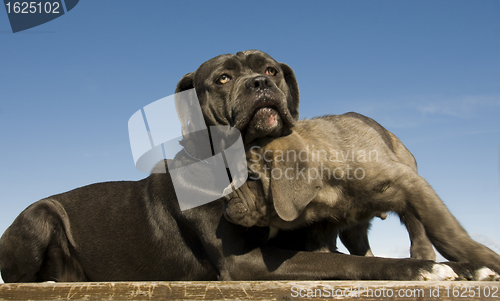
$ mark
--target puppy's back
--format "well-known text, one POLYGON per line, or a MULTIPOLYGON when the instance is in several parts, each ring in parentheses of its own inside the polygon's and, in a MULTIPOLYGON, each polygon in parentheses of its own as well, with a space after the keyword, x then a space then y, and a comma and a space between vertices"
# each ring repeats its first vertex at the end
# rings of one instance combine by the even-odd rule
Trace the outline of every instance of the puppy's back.
POLYGON ((355 112, 350 112, 340 115, 327 115, 298 121, 293 130, 312 141, 318 142, 318 147, 329 145, 335 145, 340 149, 350 149, 359 148, 383 150, 390 152, 396 157, 398 161, 407 165, 416 171, 417 167, 416 160, 412 154, 396 136, 373 119, 355 112))

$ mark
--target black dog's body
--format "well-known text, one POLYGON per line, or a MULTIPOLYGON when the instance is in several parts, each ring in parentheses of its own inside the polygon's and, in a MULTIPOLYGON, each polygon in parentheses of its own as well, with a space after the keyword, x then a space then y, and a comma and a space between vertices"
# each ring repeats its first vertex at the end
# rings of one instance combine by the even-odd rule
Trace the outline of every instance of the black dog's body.
POLYGON ((159 177, 165 178, 166 174, 155 174, 144 180, 136 182, 110 182, 91 185, 42 200, 28 207, 15 221, 2 237, 1 265, 3 278, 5 282, 56 281, 147 280, 202 279, 214 279, 215 275, 203 260, 199 260, 193 250, 201 250, 199 243, 189 231, 190 227, 180 225, 181 219, 174 217, 181 214, 175 203, 165 203, 165 199, 172 199, 173 187, 168 185, 168 181, 155 189, 149 189, 159 177))
POLYGON ((266 242, 269 231, 265 228, 246 228, 229 223, 223 216, 224 202, 220 200, 181 213, 176 200, 173 187, 168 174, 154 174, 146 179, 136 182, 110 182, 91 185, 40 201, 27 208, 14 222, 2 237, 0 259, 4 282, 59 281, 113 281, 136 280, 188 280, 289 279, 424 279, 422 275, 436 267, 431 261, 387 259, 337 254, 300 252, 276 248, 266 242))
MULTIPOLYGON (((205 205, 181 212, 169 173, 159 173, 137 182, 113 182, 96 184, 80 188, 39 201, 21 213, 0 239, 0 268, 4 282, 49 281, 177 280, 300 279, 394 279, 398 280, 429 279, 453 279, 457 276, 449 267, 429 261, 406 259, 389 259, 316 252, 300 252, 301 242, 280 240, 280 234, 271 242, 267 242, 269 229, 256 227, 247 228, 229 223, 224 217, 224 200, 218 200, 205 205)), ((179 82, 176 93, 195 87, 206 125, 231 125, 241 131, 245 144, 264 137, 278 137, 289 134, 298 117, 299 92, 293 71, 285 64, 278 63, 264 53, 257 51, 247 51, 233 55, 222 55, 206 62, 195 72, 188 74, 179 82)), ((186 151, 178 154, 173 163, 200 158, 188 141, 182 141, 186 151)), ((192 120, 181 104, 178 109, 184 134, 196 120, 192 120)))

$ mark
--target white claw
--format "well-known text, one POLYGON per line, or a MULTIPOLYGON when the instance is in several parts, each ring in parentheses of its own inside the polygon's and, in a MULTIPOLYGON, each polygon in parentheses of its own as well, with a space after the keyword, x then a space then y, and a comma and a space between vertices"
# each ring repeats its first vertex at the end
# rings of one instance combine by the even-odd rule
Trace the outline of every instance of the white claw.
POLYGON ((454 271, 452 268, 447 265, 443 264, 437 264, 437 263, 432 267, 432 271, 425 271, 421 273, 421 279, 419 280, 432 281, 450 281, 454 280, 458 278, 458 276, 454 271))
POLYGON ((484 267, 479 269, 474 272, 474 280, 479 281, 496 281, 500 279, 500 275, 492 270, 486 267, 484 267))

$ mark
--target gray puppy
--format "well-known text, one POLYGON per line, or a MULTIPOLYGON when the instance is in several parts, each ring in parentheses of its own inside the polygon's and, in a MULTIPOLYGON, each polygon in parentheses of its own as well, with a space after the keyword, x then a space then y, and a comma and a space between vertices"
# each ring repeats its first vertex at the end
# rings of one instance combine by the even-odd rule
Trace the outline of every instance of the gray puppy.
MULTIPOLYGON (((409 232, 412 243, 412 257, 428 257, 432 248, 428 238, 442 255, 452 261, 478 263, 500 272, 500 256, 485 246, 472 240, 425 180, 418 175, 414 158, 398 138, 371 119, 356 113, 349 113, 342 115, 334 115, 297 122, 291 135, 273 139, 260 139, 247 146, 247 162, 252 173, 250 181, 229 195, 225 215, 228 220, 241 225, 267 226, 281 230, 293 230, 322 221, 334 229, 357 229, 357 234, 362 233, 357 227, 363 230, 373 217, 389 211, 398 213, 409 232)), ((474 279, 493 278, 498 276, 483 269, 473 275, 474 279)), ((330 250, 336 246, 322 245, 330 250)), ((303 247, 310 249, 309 240, 303 247)))

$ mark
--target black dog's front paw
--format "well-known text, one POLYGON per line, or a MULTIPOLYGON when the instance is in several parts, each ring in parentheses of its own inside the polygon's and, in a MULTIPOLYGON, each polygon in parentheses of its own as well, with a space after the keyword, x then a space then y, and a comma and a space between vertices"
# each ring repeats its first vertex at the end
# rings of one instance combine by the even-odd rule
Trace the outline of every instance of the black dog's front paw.
POLYGON ((442 264, 450 266, 457 273, 459 281, 495 281, 500 280, 500 275, 494 271, 484 266, 472 263, 460 262, 446 262, 442 264))
POLYGON ((444 264, 437 263, 433 263, 430 269, 428 271, 427 269, 422 271, 416 280, 433 281, 450 281, 457 280, 459 277, 455 271, 449 266, 444 264))

